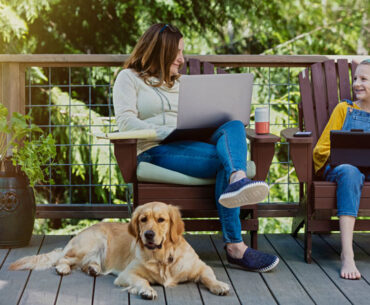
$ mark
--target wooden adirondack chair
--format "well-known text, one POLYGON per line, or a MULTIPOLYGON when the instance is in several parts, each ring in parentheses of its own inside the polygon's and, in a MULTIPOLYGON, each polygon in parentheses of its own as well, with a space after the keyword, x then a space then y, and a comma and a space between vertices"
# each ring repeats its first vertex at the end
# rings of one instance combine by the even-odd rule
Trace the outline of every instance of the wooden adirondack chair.
MULTIPOLYGON (((323 181, 314 175, 313 166, 313 149, 326 125, 331 113, 339 101, 343 99, 353 100, 353 94, 350 83, 350 72, 352 79, 357 65, 354 61, 350 65, 346 59, 340 59, 336 62, 332 60, 314 64, 300 73, 299 78, 301 101, 299 105, 299 129, 312 132, 312 137, 300 138, 292 136, 298 128, 291 128, 283 130, 281 134, 290 144, 290 156, 293 162, 300 184, 300 207, 298 215, 293 222, 293 234, 297 234, 298 230, 305 224, 305 260, 311 263, 312 241, 312 233, 339 231, 339 220, 331 220, 331 216, 336 215, 336 183, 323 181)), ((365 181, 360 204, 360 215, 370 215, 370 183, 365 181)), ((355 230, 370 230, 370 220, 356 220, 355 230)))
MULTIPOLYGON (((148 183, 139 181, 136 174, 137 164, 137 153, 136 148, 137 140, 129 139, 131 140, 111 140, 114 145, 114 152, 122 174, 126 183, 133 183, 133 200, 134 208, 147 202, 154 201, 160 201, 178 206, 181 210, 183 217, 190 218, 217 218, 218 216, 214 195, 214 185, 191 186, 172 184, 148 183)), ((261 180, 265 180, 274 152, 274 144, 281 139, 273 135, 256 135, 253 130, 248 130, 248 137, 251 142, 251 158, 256 164, 256 174, 255 179, 261 180)), ((241 218, 242 230, 246 230, 251 231, 251 239, 252 247, 257 248, 257 234, 258 228, 257 205, 243 206, 241 212, 241 218)), ((218 219, 186 219, 185 223, 187 231, 215 231, 222 230, 218 219)), ((180 72, 184 74, 214 74, 215 68, 212 64, 194 59, 189 59, 180 72)), ((225 71, 218 68, 216 73, 226 73, 225 71)))

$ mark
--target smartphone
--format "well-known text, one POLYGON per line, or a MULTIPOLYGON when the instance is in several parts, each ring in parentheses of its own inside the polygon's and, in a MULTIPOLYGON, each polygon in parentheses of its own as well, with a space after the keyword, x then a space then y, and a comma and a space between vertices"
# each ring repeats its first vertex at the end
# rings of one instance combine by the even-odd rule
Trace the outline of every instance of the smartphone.
POLYGON ((312 133, 311 131, 296 131, 298 132, 294 133, 294 137, 309 137, 313 134, 312 133))

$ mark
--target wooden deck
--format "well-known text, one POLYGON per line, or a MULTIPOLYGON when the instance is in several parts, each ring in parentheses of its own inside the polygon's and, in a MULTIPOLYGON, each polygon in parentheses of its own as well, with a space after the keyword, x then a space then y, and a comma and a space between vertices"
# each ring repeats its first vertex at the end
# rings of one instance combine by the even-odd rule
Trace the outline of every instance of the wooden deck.
POLYGON ((293 239, 290 235, 274 234, 272 235, 259 235, 259 249, 265 251, 276 254, 280 257, 281 261, 277 268, 272 272, 261 274, 236 269, 229 266, 225 258, 221 236, 215 235, 186 235, 186 239, 190 242, 202 259, 208 263, 214 270, 218 279, 228 282, 231 286, 231 293, 227 296, 215 296, 210 293, 201 285, 190 283, 180 285, 174 288, 164 288, 160 286, 154 286, 158 293, 158 299, 154 301, 146 301, 132 295, 113 285, 114 277, 109 275, 95 278, 88 276, 80 271, 74 271, 71 275, 62 277, 57 275, 54 270, 38 271, 9 271, 8 267, 10 263, 21 257, 49 251, 57 247, 64 247, 70 236, 33 236, 31 243, 28 247, 16 249, 0 249, 0 305, 29 304, 33 305, 42 304, 72 305, 89 304, 97 305, 104 304, 114 305, 119 304, 220 304, 224 305, 237 304, 369 304, 370 294, 370 234, 356 234, 354 247, 357 265, 363 276, 360 281, 352 281, 340 279, 338 271, 340 267, 339 252, 340 242, 338 234, 314 236, 313 241, 313 263, 309 265, 303 261, 302 239, 293 239))

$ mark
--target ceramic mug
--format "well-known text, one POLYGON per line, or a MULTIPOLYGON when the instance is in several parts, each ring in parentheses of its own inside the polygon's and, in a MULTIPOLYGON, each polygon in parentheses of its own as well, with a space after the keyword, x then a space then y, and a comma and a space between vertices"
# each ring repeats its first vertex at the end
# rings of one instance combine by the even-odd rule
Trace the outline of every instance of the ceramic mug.
POLYGON ((267 107, 257 107, 255 110, 255 132, 258 134, 268 134, 269 132, 269 108, 267 107))

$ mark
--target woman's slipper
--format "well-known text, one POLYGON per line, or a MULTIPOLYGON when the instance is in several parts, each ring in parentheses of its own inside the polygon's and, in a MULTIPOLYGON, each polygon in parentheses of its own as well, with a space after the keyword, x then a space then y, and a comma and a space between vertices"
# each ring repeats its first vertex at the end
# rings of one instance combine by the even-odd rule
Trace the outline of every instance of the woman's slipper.
POLYGON ((249 205, 258 203, 264 200, 268 195, 269 189, 268 184, 263 181, 254 181, 247 178, 244 178, 240 180, 230 184, 227 187, 220 197, 219 200, 220 204, 228 208, 232 208, 239 207, 245 205, 249 205))
POLYGON ((232 264, 237 265, 242 268, 250 271, 261 272, 266 272, 271 270, 276 267, 279 262, 279 258, 277 256, 261 252, 248 247, 243 256, 244 257, 240 259, 232 258, 228 253, 225 246, 226 253, 226 257, 229 263, 232 264))

